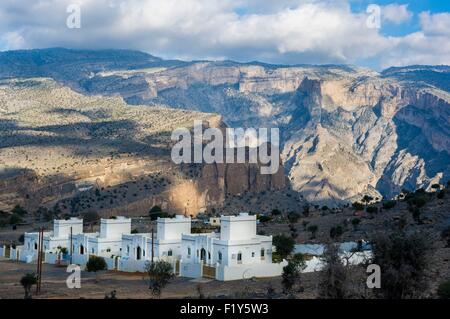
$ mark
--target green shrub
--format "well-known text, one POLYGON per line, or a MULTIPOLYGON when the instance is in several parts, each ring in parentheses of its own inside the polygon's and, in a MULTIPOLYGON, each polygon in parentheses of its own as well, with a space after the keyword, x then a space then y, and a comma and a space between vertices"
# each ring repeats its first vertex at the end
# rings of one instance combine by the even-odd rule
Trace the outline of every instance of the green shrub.
POLYGON ((382 203, 383 210, 384 209, 391 209, 395 207, 397 202, 394 200, 389 200, 382 203))
POLYGON ((264 215, 260 215, 258 218, 259 221, 263 223, 271 221, 273 219, 269 216, 264 215))
POLYGON ((277 209, 273 209, 271 212, 272 217, 273 216, 277 216, 282 214, 282 213, 281 211, 277 209))
POLYGON ((448 281, 446 281, 440 284, 438 288, 437 293, 440 299, 450 299, 450 280, 448 281))
POLYGON ((292 238, 284 235, 277 235, 273 237, 273 244, 276 248, 276 252, 280 259, 284 259, 291 254, 294 248, 295 242, 296 241, 292 238))
POLYGON ((102 257, 91 255, 89 258, 88 262, 86 264, 86 270, 89 272, 95 272, 108 269, 107 268, 107 265, 105 261, 102 257))
POLYGON ((360 211, 364 210, 365 206, 361 203, 357 202, 354 202, 352 205, 352 206, 355 210, 360 211))
POLYGON ((372 214, 377 213, 378 213, 378 208, 375 206, 368 206, 366 209, 367 212, 372 214))

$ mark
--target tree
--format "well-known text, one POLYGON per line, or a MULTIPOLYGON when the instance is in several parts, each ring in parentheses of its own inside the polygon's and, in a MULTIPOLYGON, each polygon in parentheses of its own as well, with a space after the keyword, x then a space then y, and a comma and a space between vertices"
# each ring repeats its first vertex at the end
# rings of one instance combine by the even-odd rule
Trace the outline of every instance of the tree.
POLYGON ((383 209, 391 209, 395 207, 397 202, 394 200, 387 200, 389 201, 384 201, 382 204, 383 209))
POLYGON ((282 279, 283 291, 286 294, 292 295, 296 287, 300 280, 301 276, 301 272, 305 267, 305 260, 303 254, 295 254, 290 259, 285 267, 283 267, 282 279))
POLYGON ((351 220, 354 230, 358 230, 357 229, 361 221, 359 218, 354 218, 353 220, 352 218, 352 222, 351 220))
POLYGON ((311 231, 311 238, 313 238, 314 239, 318 230, 318 226, 316 225, 310 225, 307 229, 310 233, 311 231))
POLYGON ((14 225, 22 223, 23 220, 22 219, 20 215, 16 214, 12 214, 9 221, 10 225, 14 225))
POLYGON ((300 214, 294 212, 290 212, 287 217, 290 223, 297 223, 298 219, 300 218, 300 214))
POLYGON ((158 212, 162 212, 162 208, 160 206, 156 205, 154 206, 150 209, 149 214, 155 213, 158 212))
POLYGON ((282 213, 281 211, 277 209, 273 209, 271 212, 272 217, 273 216, 277 216, 282 214, 282 213))
POLYGON ((276 252, 277 256, 279 256, 281 260, 286 258, 291 254, 294 249, 295 244, 295 240, 293 238, 283 235, 277 235, 273 237, 273 243, 276 248, 276 252))
POLYGON ((27 273, 26 275, 21 278, 20 283, 23 287, 25 291, 25 294, 24 298, 26 299, 30 299, 32 298, 31 291, 32 286, 37 284, 38 279, 36 275, 33 273, 27 273))
POLYGON ((293 262, 289 261, 287 265, 283 267, 282 280, 283 292, 290 295, 293 293, 295 285, 300 278, 300 271, 293 262))
POLYGON ((380 234, 374 237, 371 241, 373 252, 373 263, 379 265, 382 270, 381 275, 381 288, 377 289, 377 293, 380 297, 388 299, 418 298, 427 287, 427 274, 429 266, 429 262, 430 244, 431 240, 422 233, 409 233, 398 231, 387 234, 380 234))
POLYGON ((353 208, 358 211, 364 210, 365 206, 362 204, 358 202, 354 202, 352 205, 353 208))
POLYGON ((154 296, 160 296, 163 288, 175 277, 171 264, 165 261, 160 260, 155 262, 148 262, 146 265, 146 270, 149 276, 150 281, 149 284, 149 288, 154 296))
POLYGON ((306 220, 302 221, 302 225, 304 229, 305 231, 307 227, 307 226, 309 223, 309 221, 304 221, 306 220))
POLYGON ((105 261, 102 257, 91 255, 89 258, 88 262, 86 264, 86 271, 90 272, 94 272, 96 276, 96 282, 98 281, 97 274, 98 271, 106 270, 107 269, 107 265, 105 261))
POLYGON ((17 205, 10 211, 14 214, 16 214, 20 216, 23 216, 29 213, 23 208, 19 205, 17 205))
POLYGON ((339 226, 332 227, 330 230, 330 238, 332 238, 332 239, 340 237, 343 233, 343 229, 342 226, 338 225, 339 226))
POLYGON ((328 244, 325 248, 322 260, 324 264, 324 268, 320 275, 319 292, 320 297, 326 299, 342 299, 348 297, 349 292, 348 287, 347 271, 339 255, 339 246, 332 244, 328 244))
POLYGON ((258 219, 261 223, 265 223, 271 221, 272 218, 270 216, 260 215, 259 217, 258 215, 258 219))

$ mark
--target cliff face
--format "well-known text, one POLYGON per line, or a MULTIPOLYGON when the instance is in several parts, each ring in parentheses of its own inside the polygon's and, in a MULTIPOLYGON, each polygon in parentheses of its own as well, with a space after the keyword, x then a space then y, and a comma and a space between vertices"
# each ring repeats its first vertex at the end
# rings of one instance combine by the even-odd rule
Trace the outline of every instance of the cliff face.
MULTIPOLYGON (((279 127, 281 132, 282 161, 292 188, 302 193, 308 200, 323 203, 354 200, 367 193, 377 196, 392 197, 403 188, 429 187, 432 183, 448 181, 450 173, 450 67, 416 67, 392 68, 381 73, 351 66, 278 66, 259 63, 162 61, 152 57, 133 54, 137 62, 133 65, 132 59, 124 58, 123 63, 111 64, 108 57, 79 60, 73 59, 74 63, 56 61, 34 68, 36 74, 49 76, 86 95, 122 96, 128 104, 146 104, 153 107, 161 105, 184 109, 220 114, 229 127, 279 127), (83 66, 75 73, 76 64, 83 66)), ((219 176, 219 185, 231 185, 238 180, 230 189, 238 193, 252 184, 251 170, 239 171, 222 181, 220 176, 227 176, 227 169, 208 168, 204 176, 219 176)), ((14 73, 33 72, 15 62, 15 71, 0 69, 0 78, 14 73)), ((261 181, 261 186, 274 182, 261 181)), ((49 52, 41 52, 45 57, 49 52)))
POLYGON ((62 212, 76 214, 95 209, 103 215, 126 214, 132 216, 146 215, 152 206, 158 205, 173 213, 194 215, 211 207, 221 207, 228 197, 249 193, 257 194, 266 191, 278 191, 286 188, 284 170, 282 166, 274 175, 261 175, 259 164, 175 165, 170 158, 172 142, 169 137, 173 129, 180 127, 191 127, 194 120, 203 120, 210 127, 224 128, 223 120, 218 115, 171 109, 165 107, 129 106, 119 98, 86 97, 48 79, 36 78, 27 80, 0 80, 0 209, 7 210, 20 203, 32 212, 42 205, 62 212))

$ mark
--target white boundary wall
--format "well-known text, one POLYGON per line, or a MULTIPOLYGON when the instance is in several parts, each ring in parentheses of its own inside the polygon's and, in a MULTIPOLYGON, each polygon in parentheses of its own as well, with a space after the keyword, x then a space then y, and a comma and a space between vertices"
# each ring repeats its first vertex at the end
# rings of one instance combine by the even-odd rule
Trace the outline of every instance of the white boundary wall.
POLYGON ((184 277, 193 278, 201 278, 203 275, 203 268, 201 263, 184 263, 180 260, 180 276, 184 277))
POLYGON ((276 277, 281 275, 284 267, 288 264, 284 259, 282 263, 271 263, 251 264, 247 265, 227 266, 218 266, 216 269, 216 279, 222 281, 238 280, 243 279, 248 279, 254 277, 262 278, 263 277, 276 277))

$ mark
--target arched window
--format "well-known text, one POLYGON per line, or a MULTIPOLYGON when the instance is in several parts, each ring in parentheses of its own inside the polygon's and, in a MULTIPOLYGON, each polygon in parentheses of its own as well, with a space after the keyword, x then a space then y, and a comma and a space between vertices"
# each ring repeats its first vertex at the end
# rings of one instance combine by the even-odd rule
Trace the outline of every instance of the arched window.
POLYGON ((80 245, 80 249, 78 250, 80 250, 80 254, 83 255, 84 253, 84 246, 82 245, 80 245))
POLYGON ((208 250, 208 260, 212 259, 211 258, 211 254, 208 250))

